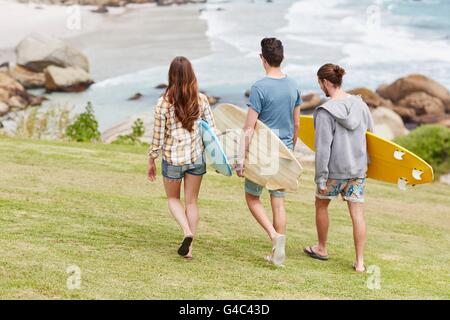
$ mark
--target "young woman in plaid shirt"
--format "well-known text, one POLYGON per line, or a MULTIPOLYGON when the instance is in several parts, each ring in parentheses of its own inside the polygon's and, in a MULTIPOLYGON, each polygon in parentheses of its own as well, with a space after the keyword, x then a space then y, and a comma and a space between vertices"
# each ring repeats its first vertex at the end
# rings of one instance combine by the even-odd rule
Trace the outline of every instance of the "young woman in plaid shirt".
POLYGON ((206 166, 203 154, 203 144, 200 133, 199 122, 200 118, 207 121, 210 126, 215 129, 215 124, 211 109, 206 96, 199 93, 197 80, 191 64, 186 57, 176 57, 172 62, 169 69, 169 84, 163 96, 159 99, 155 109, 155 116, 153 140, 148 153, 149 157, 148 177, 151 182, 156 180, 156 169, 155 160, 162 151, 162 172, 165 191, 168 199, 169 210, 183 230, 184 239, 177 253, 188 259, 192 259, 192 244, 199 220, 199 211, 197 203, 202 177, 206 172, 206 166), (184 188, 185 204, 181 203, 180 196, 181 184, 184 179, 184 188))

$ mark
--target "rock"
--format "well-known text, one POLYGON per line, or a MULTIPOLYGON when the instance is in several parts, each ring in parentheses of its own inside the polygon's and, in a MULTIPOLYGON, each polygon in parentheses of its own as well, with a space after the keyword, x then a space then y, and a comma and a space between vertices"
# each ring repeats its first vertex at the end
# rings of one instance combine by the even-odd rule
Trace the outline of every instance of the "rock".
POLYGON ((207 97, 208 101, 211 106, 217 104, 219 102, 220 98, 220 97, 215 96, 211 96, 207 95, 207 97))
POLYGON ((108 13, 109 11, 105 5, 99 5, 96 9, 92 10, 91 11, 91 12, 96 13, 108 13))
POLYGON ((449 173, 445 175, 442 175, 440 178, 440 182, 444 184, 450 185, 450 173, 449 173))
POLYGON ((312 94, 303 95, 302 98, 302 102, 300 106, 300 109, 303 110, 309 110, 314 109, 318 106, 322 104, 322 99, 320 95, 315 93, 310 93, 312 94))
POLYGON ((372 115, 374 122, 374 133, 384 138, 391 140, 399 136, 405 135, 409 132, 406 128, 401 117, 397 113, 390 109, 383 107, 379 107, 371 110, 372 115))
POLYGON ((349 94, 362 96, 361 97, 369 107, 372 108, 384 107, 388 108, 393 109, 393 103, 389 100, 383 98, 378 94, 367 88, 361 87, 360 88, 356 88, 349 91, 348 92, 349 94))
POLYGON ((40 88, 45 88, 45 77, 44 73, 39 73, 33 72, 19 65, 18 65, 13 68, 9 70, 9 74, 20 83, 27 89, 40 88))
POLYGON ((84 69, 77 67, 71 67, 63 68, 55 66, 50 66, 45 69, 45 87, 47 92, 61 91, 64 92, 81 92, 86 90, 90 85, 94 83, 90 76, 84 69))
POLYGON ((138 93, 135 94, 128 99, 129 100, 138 100, 144 96, 142 94, 138 92, 138 93))
POLYGON ((428 115, 432 115, 441 116, 445 114, 445 107, 443 102, 439 99, 435 97, 431 96, 424 92, 416 92, 408 95, 404 98, 399 101, 398 105, 402 107, 414 109, 416 116, 428 115))
POLYGON ((169 86, 168 85, 163 83, 158 85, 154 88, 157 89, 165 89, 169 86))
POLYGON ((31 105, 37 105, 41 104, 44 98, 35 96, 28 93, 22 85, 8 74, 6 73, 0 73, 0 102, 9 106, 9 112, 12 108, 19 109, 24 109, 31 105))
POLYGON ((431 114, 424 114, 426 115, 416 116, 412 118, 412 122, 416 123, 417 124, 435 124, 442 120, 442 116, 431 114))
POLYGON ((413 109, 408 108, 394 105, 392 105, 391 109, 399 115, 400 115, 403 120, 406 121, 414 121, 415 117, 416 117, 415 110, 413 109))
POLYGON ((0 72, 7 72, 9 69, 9 62, 5 62, 1 64, 0 65, 0 72))
POLYGON ((389 85, 382 85, 377 89, 377 93, 385 99, 389 99, 395 103, 397 103, 404 98, 413 93, 418 92, 424 92, 433 97, 435 97, 442 101, 449 112, 450 110, 450 94, 447 88, 435 81, 425 76, 414 74, 399 79, 389 85))
POLYGON ((42 72, 48 66, 53 65, 63 67, 79 67, 89 73, 89 62, 87 57, 78 50, 65 44, 63 41, 43 34, 32 34, 21 41, 16 47, 17 63, 24 66, 28 69, 34 72, 42 72))
POLYGON ((135 122, 138 118, 142 119, 144 123, 144 127, 145 131, 143 137, 140 138, 140 141, 146 143, 151 143, 153 134, 154 114, 153 112, 146 112, 139 114, 106 130, 102 134, 102 141, 105 143, 111 143, 117 139, 121 135, 127 135, 132 133, 132 128, 135 122))
POLYGON ((0 116, 2 116, 9 112, 10 108, 11 107, 7 104, 3 102, 0 102, 0 116))

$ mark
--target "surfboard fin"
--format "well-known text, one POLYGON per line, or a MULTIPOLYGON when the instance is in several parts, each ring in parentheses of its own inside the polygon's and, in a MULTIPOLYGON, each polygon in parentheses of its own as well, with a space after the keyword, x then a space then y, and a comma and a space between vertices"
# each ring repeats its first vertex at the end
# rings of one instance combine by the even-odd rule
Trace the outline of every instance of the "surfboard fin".
POLYGON ((405 191, 408 184, 408 180, 405 178, 399 178, 397 184, 397 185, 400 190, 405 191))
POLYGON ((397 151, 394 151, 394 158, 398 160, 403 160, 403 156, 405 155, 405 152, 399 150, 395 150, 397 151))
POLYGON ((422 180, 421 174, 422 176, 423 172, 424 171, 419 170, 414 168, 412 171, 412 175, 415 180, 420 180, 418 181, 422 180))

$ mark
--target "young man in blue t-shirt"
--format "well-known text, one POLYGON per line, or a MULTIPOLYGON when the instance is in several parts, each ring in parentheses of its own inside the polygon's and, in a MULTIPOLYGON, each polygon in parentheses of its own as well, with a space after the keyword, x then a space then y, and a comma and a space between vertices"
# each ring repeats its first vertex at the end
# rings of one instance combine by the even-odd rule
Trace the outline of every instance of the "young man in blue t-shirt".
MULTIPOLYGON (((273 38, 264 38, 261 42, 262 52, 260 56, 263 66, 266 72, 266 76, 254 84, 251 89, 248 106, 249 107, 246 121, 244 125, 244 140, 241 146, 241 150, 236 170, 239 176, 244 177, 244 161, 247 154, 257 120, 259 119, 275 132, 288 148, 293 150, 298 137, 301 97, 296 82, 283 73, 280 66, 284 57, 283 46, 280 40, 273 38)), ((263 187, 246 178, 245 183, 245 193, 248 206, 252 214, 270 237, 273 246, 272 253, 265 259, 278 266, 283 265, 285 258, 285 245, 286 217, 284 201, 285 194, 284 190, 269 190, 274 223, 270 222, 260 199, 263 187)))

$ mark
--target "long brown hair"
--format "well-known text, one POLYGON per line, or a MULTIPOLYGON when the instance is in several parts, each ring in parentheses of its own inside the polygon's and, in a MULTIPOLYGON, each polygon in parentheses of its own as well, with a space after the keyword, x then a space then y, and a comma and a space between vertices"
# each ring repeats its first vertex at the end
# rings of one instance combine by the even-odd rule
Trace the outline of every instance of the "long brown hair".
POLYGON ((200 112, 198 86, 197 80, 194 71, 190 62, 186 57, 178 56, 173 59, 170 66, 168 76, 169 83, 164 95, 166 101, 174 107, 177 119, 182 123, 182 127, 191 132, 192 132, 195 121, 199 118, 200 112))

